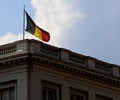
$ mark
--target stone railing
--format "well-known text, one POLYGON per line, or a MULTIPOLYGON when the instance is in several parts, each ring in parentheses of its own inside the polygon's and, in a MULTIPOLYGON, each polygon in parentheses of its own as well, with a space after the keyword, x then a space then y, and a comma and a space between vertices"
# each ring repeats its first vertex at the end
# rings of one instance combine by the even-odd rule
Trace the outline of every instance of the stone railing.
POLYGON ((50 58, 58 59, 62 61, 70 63, 77 66, 86 68, 97 71, 98 72, 106 74, 111 75, 118 77, 120 77, 120 66, 116 65, 101 61, 95 58, 82 55, 71 51, 66 49, 60 48, 55 47, 41 42, 40 41, 32 40, 23 40, 19 41, 9 44, 1 46, 0 47, 0 58, 7 57, 5 56, 10 56, 19 54, 28 53, 37 54, 41 54, 49 57, 50 58))
POLYGON ((4 55, 16 52, 16 45, 14 44, 10 44, 8 45, 0 46, 0 55, 4 55))

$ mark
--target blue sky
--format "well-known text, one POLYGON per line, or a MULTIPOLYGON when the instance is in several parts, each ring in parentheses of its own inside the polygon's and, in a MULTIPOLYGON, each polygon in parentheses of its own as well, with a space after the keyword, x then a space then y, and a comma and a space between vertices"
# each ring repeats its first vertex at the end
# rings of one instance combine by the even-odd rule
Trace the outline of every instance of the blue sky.
MULTIPOLYGON (((51 35, 51 40, 47 43, 61 48, 65 48, 70 50, 87 56, 91 56, 96 58, 100 60, 115 64, 120 65, 120 52, 119 54, 120 48, 120 16, 120 0, 1 0, 0 3, 0 22, 1 22, 0 26, 1 28, 0 33, 0 37, 1 45, 7 43, 22 39, 23 19, 23 5, 25 4, 27 12, 40 27, 48 31, 51 35)), ((26 32, 26 38, 32 38, 37 39, 26 32)))

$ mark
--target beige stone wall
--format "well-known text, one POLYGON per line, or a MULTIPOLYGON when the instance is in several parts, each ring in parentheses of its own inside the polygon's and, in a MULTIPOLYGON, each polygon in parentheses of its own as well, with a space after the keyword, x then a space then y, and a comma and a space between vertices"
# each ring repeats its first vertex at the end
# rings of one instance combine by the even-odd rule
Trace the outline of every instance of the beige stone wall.
MULTIPOLYGON (((9 68, 2 70, 1 68, 0 73, 0 85, 2 83, 6 85, 7 84, 11 83, 12 82, 10 81, 14 81, 13 87, 14 86, 15 86, 16 98, 16 100, 28 100, 28 95, 27 97, 28 93, 27 95, 28 89, 27 84, 28 86, 27 77, 27 73, 25 69, 20 69, 22 68, 26 65, 21 65, 23 66, 15 66, 19 68, 9 68)), ((13 84, 9 84, 11 85, 13 84)))
POLYGON ((74 75, 71 75, 68 73, 58 71, 46 68, 47 67, 36 65, 33 66, 36 67, 32 69, 31 76, 31 93, 32 99, 30 100, 34 100, 35 97, 40 98, 37 100, 40 100, 41 96, 41 94, 40 96, 42 90, 41 89, 41 82, 42 80, 46 80, 46 81, 61 85, 61 93, 62 99, 60 100, 70 100, 70 88, 74 88, 75 89, 84 91, 88 93, 88 100, 96 100, 96 94, 98 94, 106 97, 113 98, 113 100, 119 100, 120 96, 120 90, 116 87, 109 85, 111 86, 101 83, 97 82, 93 80, 86 79, 82 77, 74 75), (34 91, 36 91, 36 94, 34 94, 34 91), (37 69, 38 68, 40 69, 37 69))
POLYGON ((96 94, 111 98, 113 98, 113 100, 120 100, 120 66, 101 61, 95 58, 90 57, 75 53, 75 52, 61 48, 59 48, 49 45, 43 43, 35 40, 22 40, 9 44, 0 47, 0 83, 8 83, 11 81, 15 81, 16 93, 16 99, 19 100, 41 100, 42 96, 42 86, 44 86, 44 83, 52 88, 56 89, 57 92, 59 92, 61 98, 57 100, 70 100, 70 94, 75 93, 80 94, 78 93, 83 93, 80 95, 88 95, 88 100, 96 100, 96 94))

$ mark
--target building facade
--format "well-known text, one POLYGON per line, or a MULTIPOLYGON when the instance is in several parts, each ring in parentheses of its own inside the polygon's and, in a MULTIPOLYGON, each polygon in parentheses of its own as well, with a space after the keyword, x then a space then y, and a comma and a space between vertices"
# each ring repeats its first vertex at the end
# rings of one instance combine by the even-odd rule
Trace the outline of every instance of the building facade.
POLYGON ((120 66, 101 61, 95 58, 79 54, 66 49, 60 48, 55 47, 35 40, 30 40, 26 39, 28 40, 22 40, 18 41, 8 44, 0 46, 0 100, 120 100, 120 66))

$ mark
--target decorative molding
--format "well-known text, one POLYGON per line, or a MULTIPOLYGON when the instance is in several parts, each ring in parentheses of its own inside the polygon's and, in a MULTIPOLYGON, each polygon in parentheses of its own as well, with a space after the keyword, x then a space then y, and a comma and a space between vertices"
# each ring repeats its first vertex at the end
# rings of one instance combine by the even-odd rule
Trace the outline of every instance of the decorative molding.
POLYGON ((84 77, 88 79, 92 79, 100 82, 103 82, 105 85, 106 83, 111 85, 114 86, 112 85, 119 87, 120 87, 120 80, 117 79, 119 78, 111 77, 111 75, 103 76, 102 72, 101 75, 99 72, 99 75, 96 71, 96 74, 94 70, 94 72, 87 68, 86 67, 86 71, 82 69, 82 66, 81 69, 77 67, 75 69, 75 65, 74 68, 69 65, 60 64, 58 61, 58 63, 53 60, 53 61, 37 57, 33 57, 32 61, 37 62, 39 64, 43 63, 41 64, 45 65, 49 65, 44 67, 48 67, 50 68, 54 69, 52 68, 58 69, 62 71, 67 71, 65 72, 71 73, 78 76, 79 75, 84 77))
POLYGON ((74 66, 74 68, 70 66, 72 65, 68 64, 69 65, 65 64, 60 62, 62 61, 52 60, 51 59, 41 55, 37 55, 36 57, 36 55, 28 54, 23 54, 25 55, 20 55, 13 58, 13 57, 10 58, 6 60, 4 59, 5 60, 0 60, 0 69, 9 68, 9 66, 13 67, 14 66, 17 64, 25 64, 29 66, 30 68, 32 64, 39 64, 37 65, 41 64, 45 67, 51 68, 55 70, 55 69, 59 69, 59 71, 64 71, 68 73, 73 74, 78 76, 78 75, 88 79, 92 79, 103 83, 106 84, 106 83, 113 86, 120 87, 120 80, 116 77, 114 77, 110 75, 105 75, 103 76, 102 72, 101 74, 94 71, 89 70, 91 69, 86 68, 86 69, 87 70, 83 69, 80 65, 79 68, 74 66))

